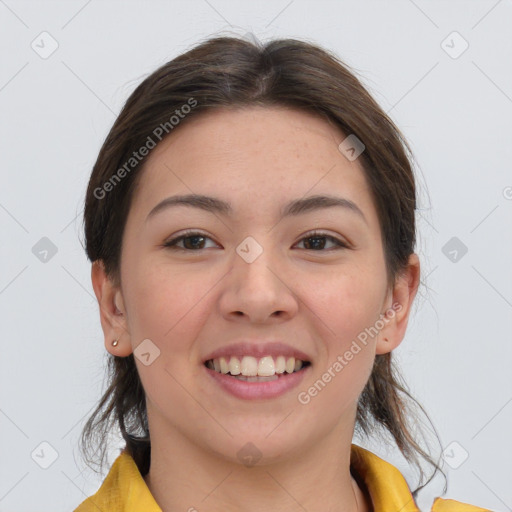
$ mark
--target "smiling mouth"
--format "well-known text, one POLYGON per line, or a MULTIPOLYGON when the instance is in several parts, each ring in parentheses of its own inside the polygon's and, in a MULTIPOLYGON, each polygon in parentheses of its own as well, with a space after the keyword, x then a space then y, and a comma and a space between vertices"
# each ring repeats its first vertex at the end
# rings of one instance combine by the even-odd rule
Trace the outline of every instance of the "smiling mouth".
POLYGON ((311 365, 310 361, 304 361, 293 357, 279 356, 275 357, 269 356, 265 356, 259 359, 251 356, 244 356, 240 358, 235 356, 223 357, 208 360, 203 364, 209 369, 217 372, 243 381, 252 382, 263 382, 276 380, 290 374, 299 372, 311 365))

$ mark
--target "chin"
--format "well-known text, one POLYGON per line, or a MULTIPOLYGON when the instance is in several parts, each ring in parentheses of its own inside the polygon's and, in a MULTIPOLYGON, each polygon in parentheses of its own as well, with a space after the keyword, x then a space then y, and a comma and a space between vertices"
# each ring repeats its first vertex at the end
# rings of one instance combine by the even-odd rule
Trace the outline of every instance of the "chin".
POLYGON ((240 464, 249 467, 267 465, 285 461, 295 456, 307 441, 307 434, 304 430, 297 432, 283 428, 279 428, 279 424, 287 416, 282 414, 278 421, 270 421, 259 428, 251 427, 239 429, 234 425, 226 426, 227 430, 234 436, 223 435, 219 438, 209 440, 209 449, 218 456, 230 462, 240 464))

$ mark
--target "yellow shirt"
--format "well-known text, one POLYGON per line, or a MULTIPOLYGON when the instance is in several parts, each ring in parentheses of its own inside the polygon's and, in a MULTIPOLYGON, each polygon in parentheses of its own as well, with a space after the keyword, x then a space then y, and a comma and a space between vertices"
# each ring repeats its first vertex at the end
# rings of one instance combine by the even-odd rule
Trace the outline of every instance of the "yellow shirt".
MULTIPOLYGON (((127 452, 122 452, 114 462, 108 474, 98 491, 92 496, 86 499, 74 512, 96 512, 100 511, 117 512, 163 512, 152 496, 132 457, 127 452)), ((404 478, 398 469, 369 451, 353 444, 351 450, 351 467, 362 479, 369 493, 375 512, 420 512, 404 478)), ((491 512, 490 510, 481 508, 449 499, 436 498, 433 503, 431 512, 491 512)))

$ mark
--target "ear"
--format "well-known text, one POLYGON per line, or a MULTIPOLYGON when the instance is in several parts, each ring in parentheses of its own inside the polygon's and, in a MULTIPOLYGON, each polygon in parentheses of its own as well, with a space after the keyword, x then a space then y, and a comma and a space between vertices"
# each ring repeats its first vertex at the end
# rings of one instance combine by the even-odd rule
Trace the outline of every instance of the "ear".
POLYGON ((420 266, 418 254, 414 253, 410 255, 407 268, 398 275, 393 288, 388 294, 386 302, 386 308, 382 313, 381 318, 384 323, 384 327, 380 330, 376 345, 376 354, 384 354, 390 352, 394 349, 399 346, 405 335, 409 317, 414 299, 418 289, 420 278, 420 266))
POLYGON ((114 285, 110 279, 106 274, 102 260, 97 260, 93 262, 91 270, 91 278, 94 291, 99 304, 101 325, 104 333, 106 350, 113 355, 124 357, 132 353, 131 339, 127 324, 125 307, 120 287, 114 285), (118 339, 118 345, 113 347, 112 342, 118 339))

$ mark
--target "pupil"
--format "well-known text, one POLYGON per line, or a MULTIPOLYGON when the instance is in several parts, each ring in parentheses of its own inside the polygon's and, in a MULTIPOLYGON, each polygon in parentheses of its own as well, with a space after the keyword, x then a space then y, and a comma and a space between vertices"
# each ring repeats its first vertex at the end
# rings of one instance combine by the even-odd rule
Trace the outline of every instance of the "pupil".
POLYGON ((199 248, 193 243, 191 244, 187 243, 191 240, 195 240, 196 241, 200 239, 200 240, 204 240, 204 237, 200 236, 190 236, 184 239, 184 245, 188 248, 190 249, 191 247, 192 249, 199 248), (186 246, 189 245, 189 247, 186 246))
POLYGON ((325 237, 310 237, 305 240, 312 240, 316 241, 312 244, 305 243, 307 244, 305 245, 310 245, 314 247, 307 247, 310 248, 316 248, 316 249, 320 248, 320 249, 325 247, 325 237), (318 242, 321 241, 323 242, 318 242))

